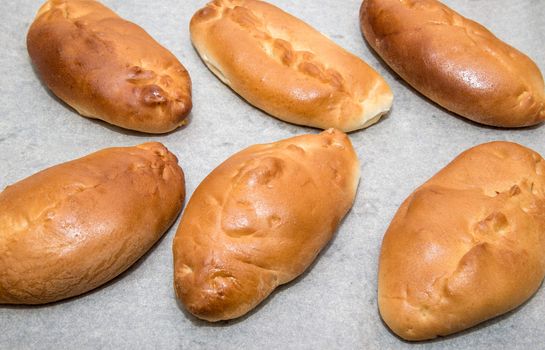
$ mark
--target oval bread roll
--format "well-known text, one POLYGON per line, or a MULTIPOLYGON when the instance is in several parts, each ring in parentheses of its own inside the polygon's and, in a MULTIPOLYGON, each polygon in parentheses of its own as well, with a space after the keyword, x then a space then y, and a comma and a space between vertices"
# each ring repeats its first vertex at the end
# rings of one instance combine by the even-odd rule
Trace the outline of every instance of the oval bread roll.
POLYGON ((545 161, 538 153, 516 144, 505 142, 492 142, 475 147, 463 153, 406 199, 399 209, 385 235, 382 246, 378 279, 378 301, 382 318, 394 333, 407 340, 424 340, 455 333, 516 308, 533 295, 541 284, 545 273, 545 161))
POLYGON ((363 34, 368 42, 392 69, 417 90, 446 109, 479 123, 501 127, 520 127, 537 124, 545 120, 545 86, 540 70, 530 58, 497 38, 483 26, 460 15, 437 0, 364 0, 362 6, 360 15, 363 34))
POLYGON ((117 276, 144 255, 172 224, 181 209, 185 193, 184 176, 175 156, 159 143, 148 143, 134 147, 106 149, 76 160, 52 167, 7 187, 0 195, 0 304, 39 304, 52 302, 82 294, 103 284, 117 276))
POLYGON ((244 315, 262 301, 278 286, 294 279, 305 271, 332 237, 341 220, 352 206, 359 178, 359 162, 348 137, 340 131, 329 130, 317 135, 304 135, 265 145, 255 145, 236 154, 217 167, 198 187, 187 205, 173 243, 175 289, 178 297, 193 315, 209 321, 227 320, 244 315))
POLYGON ((190 24, 192 42, 205 63, 216 76, 250 103, 277 118, 292 123, 326 129, 337 128, 346 132, 364 128, 373 124, 390 109, 393 97, 390 88, 380 75, 359 58, 348 52, 302 21, 263 1, 249 0, 214 0, 194 15, 190 24))
POLYGON ((42 6, 30 28, 27 38, 27 48, 38 74, 53 93, 84 116, 99 119, 124 128, 151 133, 165 133, 185 124, 186 118, 192 107, 190 78, 186 70, 173 54, 159 44, 140 27, 121 18, 112 11, 98 2, 90 0, 49 0, 42 6))

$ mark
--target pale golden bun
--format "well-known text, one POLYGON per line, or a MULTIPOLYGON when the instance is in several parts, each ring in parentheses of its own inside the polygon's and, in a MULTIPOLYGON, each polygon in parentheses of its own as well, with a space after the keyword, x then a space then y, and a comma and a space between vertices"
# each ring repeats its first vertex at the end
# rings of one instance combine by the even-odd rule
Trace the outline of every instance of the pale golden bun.
POLYGON ((174 282, 177 296, 193 315, 209 321, 227 320, 244 315, 262 301, 278 286, 294 279, 309 267, 320 251, 332 237, 341 220, 352 206, 359 180, 359 162, 349 139, 344 133, 330 129, 318 135, 304 135, 264 145, 254 145, 232 156, 210 173, 194 192, 183 215, 173 243, 174 265, 174 282))
POLYGON ((28 32, 27 41, 28 52, 39 76, 53 93, 84 116, 99 119, 124 128, 150 133, 163 133, 171 131, 186 123, 186 117, 192 108, 190 76, 177 58, 153 39, 139 26, 123 19, 97 1, 77 0, 49 0, 42 6, 28 32))
POLYGON ((509 311, 524 303, 540 286, 545 273, 545 163, 542 156, 529 149, 510 142, 492 142, 468 149, 408 197, 399 209, 385 235, 382 246, 378 279, 378 301, 382 318, 394 333, 407 340, 423 340, 452 334, 509 311))
POLYGON ((365 0, 362 5, 360 14, 362 31, 367 41, 393 70, 417 90, 446 109, 479 123, 501 127, 522 127, 536 124, 545 120, 545 86, 540 70, 530 58, 497 38, 483 26, 460 15, 440 2, 433 0, 365 0))
POLYGON ((190 24, 192 42, 205 63, 217 77, 250 103, 275 117, 288 122, 325 129, 336 128, 347 132, 367 127, 378 121, 391 107, 393 96, 389 86, 380 75, 359 58, 348 52, 299 19, 266 2, 253 0, 215 0, 197 12, 193 17, 190 24))
POLYGON ((184 176, 175 156, 159 143, 148 143, 134 147, 105 149, 82 158, 49 168, 7 187, 0 195, 0 298, 0 304, 40 304, 52 302, 82 294, 103 284, 120 274, 146 253, 172 224, 182 208, 185 192, 184 176))

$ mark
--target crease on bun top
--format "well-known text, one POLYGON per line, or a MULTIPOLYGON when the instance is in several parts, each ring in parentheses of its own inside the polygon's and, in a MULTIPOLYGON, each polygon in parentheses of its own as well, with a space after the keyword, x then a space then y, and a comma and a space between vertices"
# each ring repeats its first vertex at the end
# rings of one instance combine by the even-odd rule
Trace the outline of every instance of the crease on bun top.
POLYGON ((380 75, 363 61, 299 19, 266 2, 253 0, 216 0, 197 11, 191 20, 190 27, 192 42, 204 62, 217 77, 250 103, 275 117, 288 122, 326 129, 332 126, 348 133, 371 125, 378 121, 391 107, 393 96, 388 85, 380 75))

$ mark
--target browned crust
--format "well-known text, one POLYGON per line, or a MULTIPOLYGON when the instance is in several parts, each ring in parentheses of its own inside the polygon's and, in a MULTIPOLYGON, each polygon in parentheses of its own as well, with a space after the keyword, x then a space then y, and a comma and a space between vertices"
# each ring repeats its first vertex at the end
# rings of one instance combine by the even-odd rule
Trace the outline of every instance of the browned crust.
POLYGON ((182 207, 185 191, 184 176, 175 156, 159 143, 148 143, 136 147, 110 148, 42 171, 10 186, 0 193, 0 296, 0 303, 15 304, 43 304, 82 294, 103 284, 120 274, 148 251, 151 247, 173 223, 182 207))
POLYGON ((175 288, 178 297, 193 315, 209 321, 225 320, 242 316, 262 301, 279 285, 289 282, 301 274, 312 262, 334 233, 340 222, 352 205, 359 179, 359 162, 348 137, 340 131, 328 130, 319 135, 304 135, 265 145, 254 145, 232 156, 214 170, 197 188, 186 208, 173 243, 175 288))
POLYGON ((159 44, 140 27, 119 17, 109 9, 98 2, 86 0, 50 0, 43 5, 28 32, 27 41, 28 52, 37 71, 43 81, 57 96, 84 116, 99 119, 124 128, 151 133, 163 133, 171 131, 184 124, 192 106, 191 97, 191 81, 188 73, 176 57, 159 44))
POLYGON ((542 75, 536 64, 525 55, 497 38, 483 26, 462 16, 438 1, 432 0, 365 0, 362 5, 360 14, 362 31, 367 41, 393 70, 420 92, 446 109, 479 123, 502 127, 521 127, 537 124, 545 120, 545 89, 542 75))
POLYGON ((390 88, 381 76, 359 58, 348 52, 299 19, 266 2, 253 0, 215 0, 195 13, 190 24, 192 42, 203 60, 214 74, 251 104, 284 121, 326 129, 332 127, 348 132, 366 127, 374 123, 390 109, 393 97, 390 88))
POLYGON ((378 301, 382 318, 395 333, 406 340, 423 340, 452 334, 509 311, 520 305, 536 292, 545 274, 545 162, 539 154, 527 148, 508 142, 492 142, 475 147, 463 153, 408 197, 399 209, 385 235, 381 250, 378 280, 378 301))

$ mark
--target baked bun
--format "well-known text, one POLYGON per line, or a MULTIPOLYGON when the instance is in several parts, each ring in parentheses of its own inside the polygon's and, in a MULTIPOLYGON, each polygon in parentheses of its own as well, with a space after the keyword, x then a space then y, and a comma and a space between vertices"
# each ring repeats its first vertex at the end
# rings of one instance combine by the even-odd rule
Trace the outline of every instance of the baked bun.
POLYGON ((27 41, 28 51, 38 74, 53 93, 84 116, 99 119, 124 128, 150 133, 165 133, 185 124, 187 116, 191 109, 191 82, 188 73, 175 56, 159 44, 140 27, 121 18, 112 11, 98 2, 90 0, 49 0, 42 6, 28 32, 27 41))
POLYGON ((49 168, 7 187, 0 195, 0 298, 0 304, 40 304, 52 302, 82 294, 107 282, 124 271, 145 254, 172 224, 181 209, 185 194, 183 173, 175 156, 159 143, 149 143, 134 147, 106 149, 76 160, 49 168))
POLYGON ((249 0, 214 0, 194 15, 190 24, 191 40, 204 62, 217 77, 250 103, 277 118, 292 123, 325 129, 336 128, 347 132, 367 127, 375 123, 390 109, 393 97, 390 88, 381 76, 359 58, 348 52, 302 21, 263 1, 249 0))
POLYGON ((382 318, 394 333, 407 340, 423 340, 452 334, 509 311, 522 304, 535 293, 544 278, 545 269, 545 162, 538 153, 510 142, 492 142, 475 147, 463 153, 437 174, 411 194, 400 207, 385 235, 381 250, 378 280, 378 301, 382 318))
POLYGON ((173 243, 174 265, 174 282, 177 295, 190 313, 204 320, 215 321, 231 319, 244 315, 262 301, 278 286, 291 281, 305 271, 334 234, 341 220, 352 206, 359 179, 359 162, 349 139, 344 133, 332 129, 317 135, 304 135, 265 145, 254 145, 232 156, 214 170, 196 189, 185 210, 173 243))
POLYGON ((545 86, 540 70, 530 58, 497 38, 483 26, 460 15, 437 0, 365 0, 362 5, 360 14, 362 31, 367 41, 393 70, 417 90, 446 109, 476 122, 499 127, 522 127, 536 124, 545 120, 545 86))

